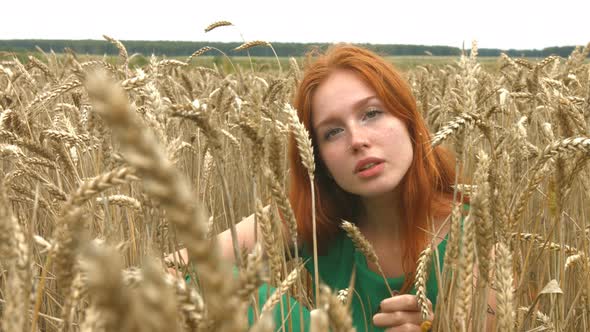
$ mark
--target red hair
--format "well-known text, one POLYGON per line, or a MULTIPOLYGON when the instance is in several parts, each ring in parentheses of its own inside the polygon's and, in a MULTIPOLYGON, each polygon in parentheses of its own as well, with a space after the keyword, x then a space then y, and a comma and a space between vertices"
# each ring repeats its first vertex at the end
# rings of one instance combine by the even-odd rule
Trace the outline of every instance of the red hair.
MULTIPOLYGON (((451 210, 452 185, 455 181, 454 158, 448 151, 441 147, 431 148, 430 134, 425 121, 417 109, 415 99, 408 84, 391 64, 379 56, 365 49, 350 45, 340 44, 331 47, 324 55, 319 55, 306 69, 294 96, 293 106, 297 109, 298 116, 312 136, 316 166, 314 178, 316 206, 316 217, 318 244, 324 247, 339 229, 340 218, 352 221, 361 209, 360 201, 358 197, 342 190, 328 176, 319 155, 316 137, 312 127, 312 99, 317 88, 335 69, 347 69, 353 71, 373 89, 388 111, 401 120, 406 125, 413 147, 413 158, 410 168, 399 184, 402 195, 400 205, 401 217, 405 222, 400 226, 401 238, 404 239, 402 265, 406 276, 403 291, 408 291, 413 282, 412 274, 415 270, 418 256, 428 243, 429 239, 424 229, 428 229, 428 219, 446 217, 451 210)), ((290 199, 298 225, 299 236, 306 243, 312 243, 311 193, 308 174, 301 161, 294 137, 289 138, 290 176, 290 199)))

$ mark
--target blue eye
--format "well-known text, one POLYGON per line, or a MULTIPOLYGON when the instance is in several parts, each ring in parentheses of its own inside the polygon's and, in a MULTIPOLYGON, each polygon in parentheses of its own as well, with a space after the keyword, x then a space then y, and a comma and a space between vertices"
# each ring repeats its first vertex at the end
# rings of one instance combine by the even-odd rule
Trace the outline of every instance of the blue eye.
POLYGON ((381 115, 382 111, 378 109, 374 108, 370 108, 364 115, 364 119, 371 119, 377 117, 380 113, 381 115))
POLYGON ((325 140, 329 140, 330 139, 342 131, 342 128, 332 128, 334 129, 329 129, 329 130, 325 132, 324 137, 325 140))

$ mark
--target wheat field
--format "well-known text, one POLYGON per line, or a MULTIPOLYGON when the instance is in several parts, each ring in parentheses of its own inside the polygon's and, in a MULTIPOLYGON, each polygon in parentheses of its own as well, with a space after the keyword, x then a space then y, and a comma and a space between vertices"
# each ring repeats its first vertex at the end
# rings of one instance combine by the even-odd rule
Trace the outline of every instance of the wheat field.
MULTIPOLYGON (((292 134, 300 138, 302 154, 307 136, 289 103, 304 67, 292 58, 288 67, 265 73, 238 66, 231 71, 191 64, 193 59, 214 49, 200 49, 184 61, 152 57, 143 68, 130 68, 126 47, 114 38, 104 37, 121 50, 116 66, 98 58, 82 62, 74 53, 59 57, 45 52, 22 63, 15 58, 0 62, 0 307, 1 331, 273 331, 273 320, 265 313, 276 307, 287 313, 282 293, 296 298, 312 310, 311 331, 352 331, 346 305, 349 291, 321 288, 318 304, 310 300, 310 281, 299 261, 286 250, 276 211, 288 212, 287 139, 292 134), (222 260, 214 236, 254 212, 260 225, 259 246, 249 253, 236 246, 236 267, 222 260), (279 288, 256 314, 255 324, 249 327, 246 312, 262 282, 279 288), (167 275, 163 256, 186 246, 192 265, 173 262, 191 281, 167 275)), ((585 63, 590 47, 576 49, 568 58, 551 57, 535 62, 501 56, 498 71, 487 71, 479 65, 475 43, 470 53, 445 66, 426 65, 404 72, 432 132, 432 145, 443 144, 454 150, 466 181, 456 184, 456 196, 469 195, 471 207, 462 230, 458 208, 448 219, 451 229, 443 270, 439 274, 439 299, 432 328, 437 331, 484 331, 488 296, 496 296, 496 331, 590 331, 589 229, 590 201, 590 65, 585 63), (474 264, 481 272, 474 277, 474 264)), ((418 295, 423 303, 427 263, 438 253, 425 247, 415 276, 418 295)), ((243 47, 270 47, 270 43, 254 42, 243 47)))

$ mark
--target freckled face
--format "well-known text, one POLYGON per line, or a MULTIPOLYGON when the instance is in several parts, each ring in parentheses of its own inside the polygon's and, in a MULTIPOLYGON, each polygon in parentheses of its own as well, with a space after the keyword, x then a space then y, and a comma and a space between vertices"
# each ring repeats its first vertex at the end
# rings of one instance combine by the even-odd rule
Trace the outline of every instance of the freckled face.
POLYGON ((411 165, 413 157, 413 149, 410 137, 404 123, 385 109, 374 90, 352 71, 338 68, 317 89, 312 99, 312 125, 314 129, 320 156, 324 164, 336 183, 347 192, 368 198, 381 196, 394 192, 411 165))

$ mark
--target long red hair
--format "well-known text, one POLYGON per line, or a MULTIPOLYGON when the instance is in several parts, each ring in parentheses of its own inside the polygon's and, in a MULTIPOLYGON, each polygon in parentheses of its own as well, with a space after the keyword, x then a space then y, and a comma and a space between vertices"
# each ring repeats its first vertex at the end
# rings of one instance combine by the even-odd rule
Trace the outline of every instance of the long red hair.
MULTIPOLYGON (((403 121, 407 128, 413 145, 413 160, 409 169, 400 183, 402 196, 400 204, 401 218, 405 221, 400 227, 401 236, 404 240, 402 264, 406 275, 403 291, 407 291, 411 286, 418 256, 428 243, 429 239, 424 229, 428 229, 428 219, 446 217, 451 211, 450 197, 452 193, 451 185, 455 182, 454 157, 442 147, 431 148, 430 133, 422 116, 417 109, 415 99, 408 84, 393 66, 381 57, 365 49, 345 44, 331 46, 324 55, 309 55, 313 61, 307 67, 296 91, 293 103, 300 119, 311 134, 316 162, 315 187, 317 234, 319 246, 325 247, 335 233, 339 231, 339 224, 341 219, 352 221, 361 208, 360 201, 357 196, 345 192, 328 176, 319 155, 316 137, 312 127, 312 99, 318 86, 336 69, 347 69, 353 71, 373 89, 388 111, 403 121)), ((294 138, 291 136, 289 142, 290 172, 290 199, 298 225, 299 236, 306 243, 312 243, 311 193, 308 174, 301 161, 294 138)))

